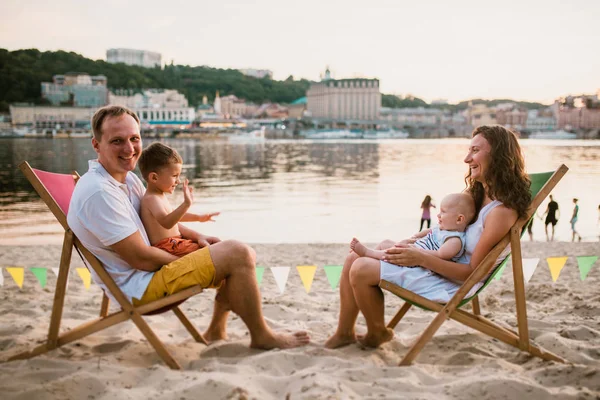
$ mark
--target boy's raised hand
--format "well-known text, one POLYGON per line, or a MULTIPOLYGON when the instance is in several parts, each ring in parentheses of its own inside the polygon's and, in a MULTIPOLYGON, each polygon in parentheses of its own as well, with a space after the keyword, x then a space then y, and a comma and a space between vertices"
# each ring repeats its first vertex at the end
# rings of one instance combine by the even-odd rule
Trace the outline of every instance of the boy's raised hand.
POLYGON ((216 221, 212 218, 221 214, 219 213, 221 212, 212 212, 214 213, 210 213, 198 215, 198 221, 201 222, 214 222, 216 221))
POLYGON ((183 184, 184 203, 189 206, 193 203, 193 187, 189 187, 189 180, 187 179, 186 178, 183 184))

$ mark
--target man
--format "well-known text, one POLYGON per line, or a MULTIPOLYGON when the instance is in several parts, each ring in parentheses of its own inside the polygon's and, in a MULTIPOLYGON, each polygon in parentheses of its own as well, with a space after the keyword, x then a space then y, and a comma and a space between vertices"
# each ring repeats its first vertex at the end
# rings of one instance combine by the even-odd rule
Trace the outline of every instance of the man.
MULTIPOLYGON (((288 334, 273 333, 263 318, 261 302, 255 271, 255 251, 244 244, 233 240, 221 241, 216 238, 204 236, 180 224, 179 229, 183 237, 204 244, 211 244, 180 259, 158 248, 151 247, 139 216, 140 201, 145 190, 141 182, 133 172, 142 150, 138 115, 122 106, 108 106, 100 109, 94 115, 92 121, 93 136, 92 145, 98 156, 97 160, 90 161, 88 172, 81 177, 73 194, 67 219, 70 227, 79 240, 97 257, 123 292, 134 305, 145 304, 197 284, 207 287, 218 288, 212 321, 204 335, 208 341, 226 339, 227 318, 230 310, 239 315, 250 331, 251 347, 263 349, 296 347, 309 343, 307 332, 288 334)), ((96 275, 92 272, 95 281, 106 290, 96 275)))
POLYGON ((549 197, 550 201, 544 214, 546 215, 545 224, 545 230, 547 241, 554 241, 555 230, 555 226, 558 220, 560 214, 558 204, 553 200, 553 196, 551 194, 549 197), (548 225, 552 223, 552 235, 550 240, 548 233, 548 225), (558 211, 558 216, 556 215, 558 211))

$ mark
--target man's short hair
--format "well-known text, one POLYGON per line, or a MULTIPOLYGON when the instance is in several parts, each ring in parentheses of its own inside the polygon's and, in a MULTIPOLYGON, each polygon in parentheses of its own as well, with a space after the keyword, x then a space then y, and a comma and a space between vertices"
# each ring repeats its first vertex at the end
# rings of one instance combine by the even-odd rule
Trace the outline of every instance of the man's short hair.
POLYGON ((106 118, 113 117, 118 117, 126 114, 132 116, 135 120, 139 127, 140 121, 136 113, 129 109, 125 107, 116 105, 110 105, 101 108, 97 110, 94 114, 92 118, 91 124, 92 124, 93 135, 96 141, 100 141, 102 136, 102 125, 106 118))
POLYGON ((154 172, 158 172, 160 169, 172 164, 182 164, 183 160, 176 150, 159 142, 155 142, 143 150, 138 162, 139 167, 143 177, 147 182, 149 173, 154 172))

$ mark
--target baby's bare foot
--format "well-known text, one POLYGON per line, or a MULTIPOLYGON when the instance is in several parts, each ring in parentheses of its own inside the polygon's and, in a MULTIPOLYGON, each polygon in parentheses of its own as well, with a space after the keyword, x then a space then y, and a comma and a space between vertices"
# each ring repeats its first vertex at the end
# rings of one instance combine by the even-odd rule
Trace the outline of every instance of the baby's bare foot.
POLYGON ((357 254, 362 257, 364 257, 365 256, 368 249, 359 240, 355 238, 353 238, 350 244, 350 248, 357 254))
POLYGON ((380 331, 374 332, 369 332, 363 337, 358 338, 359 343, 367 347, 377 348, 382 344, 391 340, 394 336, 393 330, 389 328, 384 328, 386 329, 380 331))
POLYGON ((263 338, 253 339, 250 345, 251 348, 254 348, 266 350, 277 348, 281 349, 298 347, 306 345, 310 342, 310 338, 307 332, 302 331, 291 334, 271 333, 263 338))
POLYGON ((333 349, 345 346, 356 342, 356 337, 354 333, 350 334, 341 334, 337 332, 327 340, 324 345, 325 348, 333 349))

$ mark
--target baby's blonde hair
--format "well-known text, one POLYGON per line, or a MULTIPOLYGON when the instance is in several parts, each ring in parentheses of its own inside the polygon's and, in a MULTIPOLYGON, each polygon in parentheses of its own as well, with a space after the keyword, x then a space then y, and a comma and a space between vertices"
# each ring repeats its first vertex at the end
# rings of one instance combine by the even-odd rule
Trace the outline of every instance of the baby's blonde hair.
POLYGON ((443 200, 449 203, 449 207, 453 208, 457 213, 464 215, 468 226, 471 222, 475 216, 475 203, 471 195, 466 193, 454 193, 446 196, 443 200))

